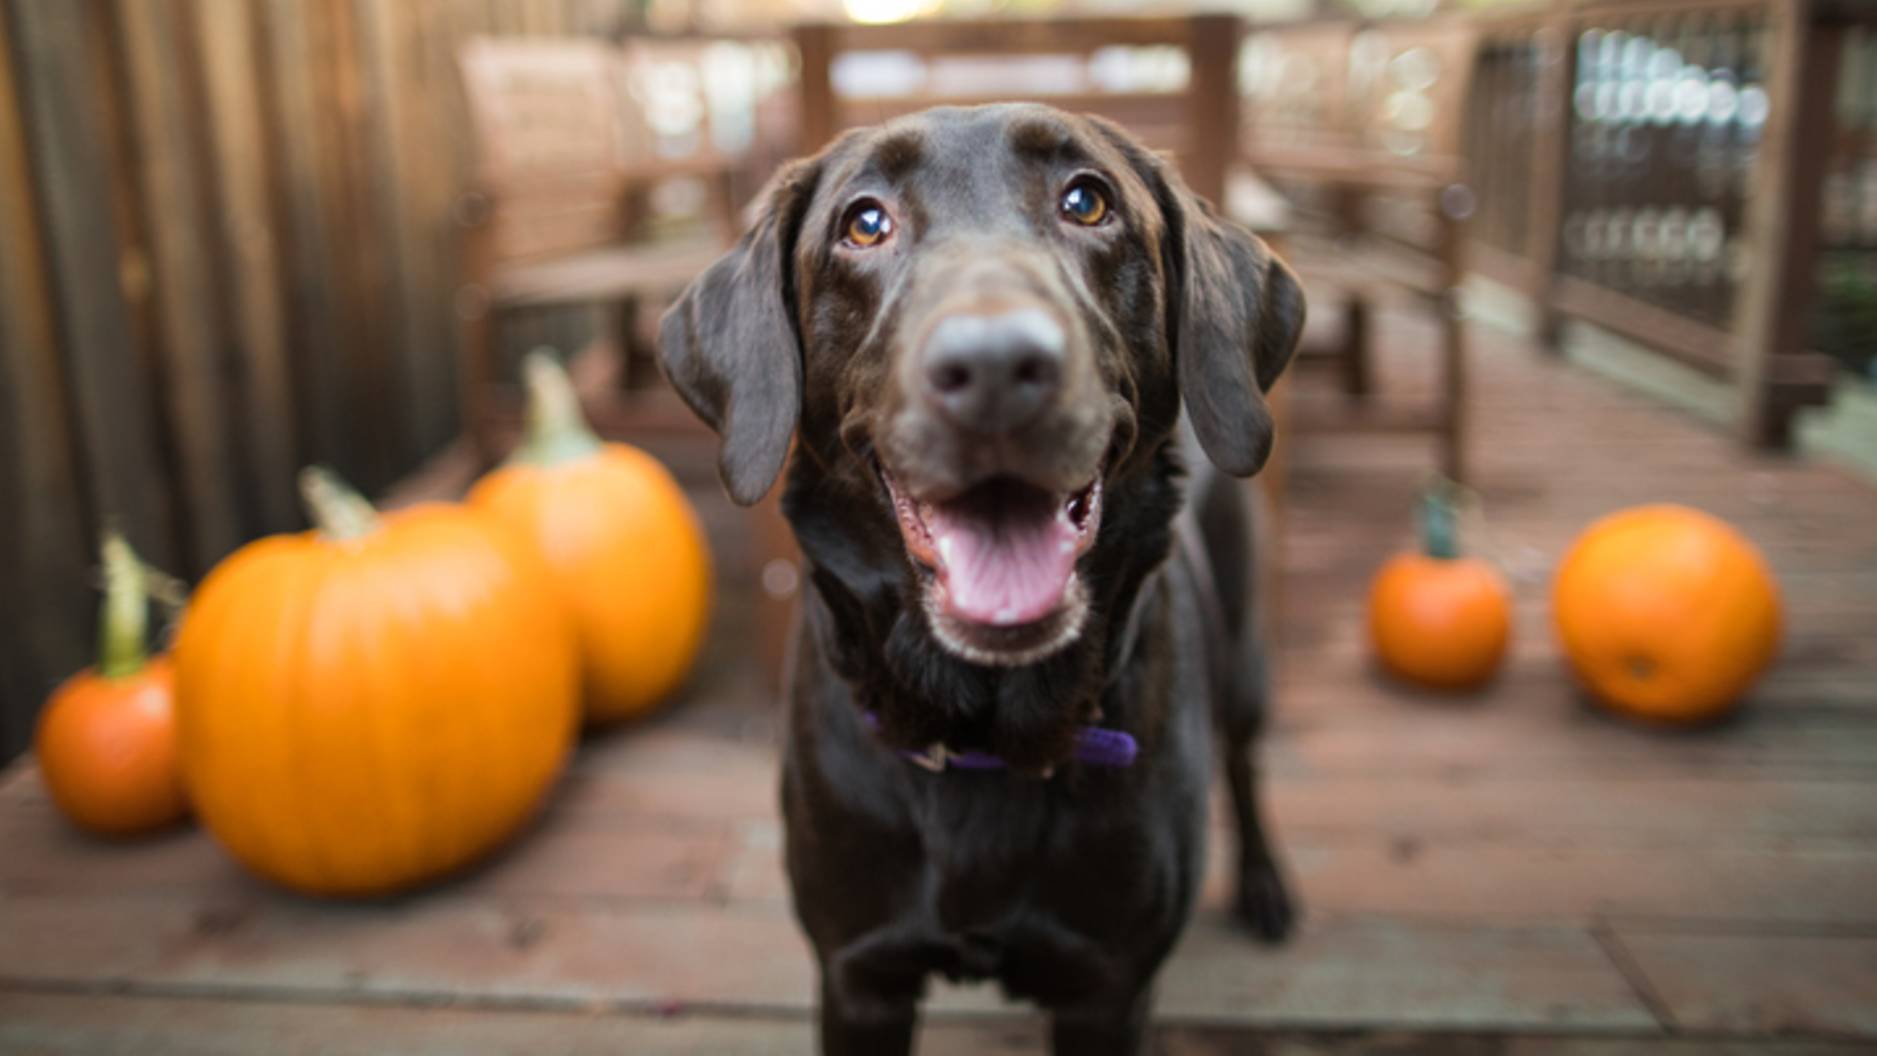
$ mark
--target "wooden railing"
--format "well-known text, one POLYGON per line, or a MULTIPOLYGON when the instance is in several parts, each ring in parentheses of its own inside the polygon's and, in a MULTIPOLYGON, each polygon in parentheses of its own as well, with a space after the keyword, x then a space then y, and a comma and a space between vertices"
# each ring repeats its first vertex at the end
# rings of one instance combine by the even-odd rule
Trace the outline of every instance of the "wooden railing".
POLYGON ((1869 279, 1877 252, 1877 6, 1837 0, 1553 0, 1500 15, 1450 16, 1411 24, 1320 22, 1264 31, 1247 42, 1247 60, 1278 65, 1249 73, 1247 157, 1255 165, 1279 150, 1392 152, 1403 163, 1448 164, 1471 185, 1479 203, 1470 224, 1472 267, 1525 291, 1540 309, 1541 329, 1554 348, 1562 319, 1577 318, 1598 324, 1737 387, 1742 430, 1757 444, 1784 445, 1797 409, 1826 400, 1836 367, 1811 350, 1816 282, 1821 265, 1869 279))
POLYGON ((1185 17, 958 20, 923 21, 889 25, 803 24, 793 31, 800 57, 803 148, 817 150, 845 128, 873 123, 932 106, 1018 100, 1042 101, 1068 110, 1098 114, 1126 126, 1152 147, 1176 154, 1189 183, 1207 197, 1222 198, 1232 156, 1239 101, 1231 80, 1241 22, 1233 16, 1205 14, 1185 17), (838 85, 840 64, 866 57, 887 58, 904 72, 888 90, 838 85), (1118 80, 1100 60, 1117 51, 1157 55, 1163 62, 1125 63, 1129 73, 1118 80), (1035 71, 1036 77, 1012 76, 1013 71, 1035 71))

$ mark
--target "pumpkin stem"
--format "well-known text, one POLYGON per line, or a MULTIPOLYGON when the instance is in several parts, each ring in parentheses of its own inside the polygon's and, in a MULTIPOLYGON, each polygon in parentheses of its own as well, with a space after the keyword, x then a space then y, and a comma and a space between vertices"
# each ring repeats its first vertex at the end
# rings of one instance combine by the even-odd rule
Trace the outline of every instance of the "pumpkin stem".
POLYGON ((100 612, 98 672, 107 679, 119 679, 136 675, 147 661, 146 641, 148 601, 145 567, 122 534, 113 529, 104 534, 100 547, 104 582, 104 597, 100 612))
POLYGON ((369 502, 329 467, 314 465, 301 470, 299 484, 303 503, 314 526, 324 537, 336 541, 356 540, 375 530, 378 520, 377 512, 369 502))
POLYGON ((584 420, 576 390, 569 375, 548 349, 540 348, 525 354, 522 367, 528 396, 525 439, 510 459, 517 464, 554 465, 589 456, 601 448, 601 441, 584 420))
POLYGON ((1448 561, 1459 557, 1456 501, 1458 486, 1442 477, 1430 484, 1423 492, 1419 506, 1419 520, 1424 552, 1427 556, 1448 561))

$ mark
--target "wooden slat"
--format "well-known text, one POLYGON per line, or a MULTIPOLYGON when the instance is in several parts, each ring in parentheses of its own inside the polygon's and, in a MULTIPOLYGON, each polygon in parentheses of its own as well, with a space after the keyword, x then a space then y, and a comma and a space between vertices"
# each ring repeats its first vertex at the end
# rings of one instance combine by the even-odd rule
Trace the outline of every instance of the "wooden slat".
POLYGON ((440 205, 426 175, 437 172, 438 141, 443 131, 427 120, 426 103, 442 89, 433 79, 441 72, 425 65, 423 33, 441 4, 436 0, 415 3, 361 3, 358 22, 363 71, 371 98, 367 134, 374 158, 373 204, 378 223, 386 233, 396 318, 392 354, 399 406, 407 410, 396 418, 400 433, 399 462, 406 465, 444 445, 455 423, 454 402, 435 395, 454 391, 454 352, 447 323, 451 293, 428 249, 429 230, 447 222, 448 201, 440 205))
POLYGON ((12 587, 14 602, 0 609, 0 758, 6 758, 26 745, 39 704, 59 679, 87 661, 93 599, 81 586, 89 563, 88 528, 72 441, 47 262, 37 223, 37 196, 28 164, 24 107, 6 11, 0 11, 0 509, 0 573, 12 587))
POLYGON ((561 304, 590 304, 632 294, 670 293, 682 288, 718 258, 724 250, 716 242, 696 244, 652 244, 624 247, 503 269, 497 276, 492 293, 497 304, 516 307, 561 304))
POLYGON ((1552 283, 1552 307, 1563 314, 1578 317, 1640 342, 1687 365, 1714 376, 1728 376, 1735 370, 1731 354, 1736 342, 1729 333, 1573 276, 1559 275, 1552 283))
POLYGON ((243 0, 193 0, 194 30, 198 42, 215 188, 224 267, 223 302, 228 308, 240 383, 235 389, 243 459, 243 493, 252 504, 253 529, 280 532, 300 523, 293 481, 298 464, 285 337, 286 318, 280 300, 280 265, 270 197, 268 161, 254 85, 262 66, 256 61, 252 6, 243 0))
POLYGON ((278 2, 267 25, 279 73, 284 172, 305 172, 309 183, 290 192, 292 229, 306 270, 296 269, 296 296, 328 314, 319 323, 322 342, 302 350, 302 368, 321 381, 321 404, 314 412, 344 457, 309 450, 308 460, 330 459, 356 484, 372 492, 389 484, 397 469, 389 342, 393 339, 382 232, 372 216, 370 153, 365 141, 365 101, 353 0, 278 2))
POLYGON ((321 132, 322 112, 329 104, 321 68, 332 43, 326 23, 302 0, 267 0, 255 11, 267 76, 261 79, 258 96, 271 136, 274 200, 280 239, 287 341, 291 361, 298 450, 306 461, 330 463, 349 473, 364 463, 371 429, 354 404, 347 361, 350 334, 345 278, 337 271, 335 199, 338 193, 323 177, 330 169, 326 154, 335 147, 321 132))
POLYGON ((112 181, 115 147, 108 62, 97 18, 80 5, 47 5, 10 0, 16 69, 29 132, 26 156, 33 166, 57 320, 81 444, 81 476, 98 516, 117 520, 138 550, 149 559, 174 568, 179 552, 154 411, 157 402, 145 350, 137 347, 131 305, 122 284, 127 262, 134 282, 140 262, 125 257, 112 181))
POLYGON ((232 448, 231 414, 239 407, 235 393, 225 383, 228 342, 218 314, 228 301, 213 236, 222 207, 199 149, 205 135, 200 99, 187 67, 196 55, 180 34, 187 28, 173 3, 121 0, 116 6, 122 33, 139 156, 138 179, 145 216, 151 217, 150 236, 171 435, 175 437, 181 495, 188 507, 190 565, 202 569, 232 550, 245 536, 247 525, 236 494, 241 475, 239 453, 232 448))

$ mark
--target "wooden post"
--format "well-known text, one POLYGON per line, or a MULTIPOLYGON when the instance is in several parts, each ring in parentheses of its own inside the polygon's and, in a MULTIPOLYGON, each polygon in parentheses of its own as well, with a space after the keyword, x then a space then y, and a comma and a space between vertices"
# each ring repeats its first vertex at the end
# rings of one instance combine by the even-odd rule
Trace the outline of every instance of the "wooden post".
POLYGON ((1527 294, 1533 307, 1536 335, 1541 348, 1556 355, 1561 349, 1562 314, 1553 305, 1553 288, 1561 257, 1561 235, 1564 218, 1574 110, 1573 90, 1577 72, 1576 28, 1568 13, 1559 9, 1536 34, 1535 44, 1539 51, 1527 221, 1529 265, 1527 294))
POLYGON ((1351 290, 1344 306, 1344 321, 1343 346, 1339 356, 1342 386, 1345 395, 1358 400, 1366 398, 1372 392, 1371 351, 1372 335, 1370 301, 1362 290, 1351 290))
POLYGON ((1461 301, 1461 289, 1465 274, 1465 250, 1467 223, 1476 211, 1477 201, 1474 192, 1466 184, 1452 183, 1436 192, 1436 213, 1439 219, 1437 253, 1441 269, 1441 290, 1437 301, 1442 336, 1443 406, 1441 461, 1443 474, 1454 482, 1466 481, 1465 453, 1468 380, 1464 314, 1461 301))
POLYGON ((1740 428, 1747 443, 1763 447, 1789 446, 1791 423, 1799 402, 1788 369, 1803 364, 1814 291, 1823 186, 1835 128, 1834 102, 1845 27, 1821 20, 1815 0, 1778 0, 1769 17, 1773 46, 1766 84, 1772 108, 1761 139, 1745 229, 1754 263, 1737 306, 1735 376, 1741 407, 1740 428))
POLYGON ((832 140, 837 130, 836 100, 831 81, 831 67, 834 56, 835 27, 825 23, 808 23, 795 26, 793 33, 799 60, 799 85, 801 136, 801 153, 815 153, 832 140))
POLYGON ((1237 155, 1240 111, 1235 67, 1243 30, 1239 17, 1231 15, 1205 14, 1190 18, 1188 109, 1188 139, 1181 163, 1184 180, 1195 193, 1213 202, 1223 212, 1229 168, 1237 155))

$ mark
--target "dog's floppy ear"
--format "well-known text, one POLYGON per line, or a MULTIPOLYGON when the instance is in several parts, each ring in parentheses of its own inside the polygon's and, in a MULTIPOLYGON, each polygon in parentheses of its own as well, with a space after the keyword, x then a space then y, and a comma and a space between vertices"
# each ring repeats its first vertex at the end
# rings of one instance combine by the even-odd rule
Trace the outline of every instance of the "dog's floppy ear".
POLYGON ((1264 397, 1293 357, 1304 321, 1305 301, 1295 275, 1255 236, 1237 224, 1216 216, 1211 206, 1175 182, 1170 202, 1162 206, 1169 224, 1169 307, 1175 339, 1175 359, 1181 396, 1205 452, 1220 470, 1240 477, 1255 474, 1271 454, 1275 425, 1264 397))
POLYGON ((665 313, 660 323, 659 352, 665 375, 690 408, 721 436, 720 474, 732 499, 743 506, 755 503, 770 489, 783 467, 801 409, 803 365, 794 301, 793 254, 798 231, 818 174, 818 163, 800 160, 782 168, 759 198, 758 217, 736 246, 704 272, 665 313))
POLYGON ((1190 191, 1171 167, 1112 125, 1102 122, 1103 131, 1115 142, 1152 189, 1167 227, 1162 240, 1171 339, 1182 400, 1206 455, 1223 471, 1240 477, 1254 474, 1264 465, 1273 444, 1274 421, 1263 397, 1291 360, 1303 325, 1306 303, 1293 272, 1247 229, 1216 214, 1211 205, 1190 191))

